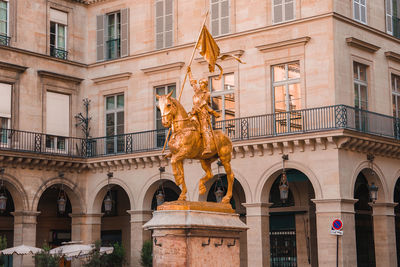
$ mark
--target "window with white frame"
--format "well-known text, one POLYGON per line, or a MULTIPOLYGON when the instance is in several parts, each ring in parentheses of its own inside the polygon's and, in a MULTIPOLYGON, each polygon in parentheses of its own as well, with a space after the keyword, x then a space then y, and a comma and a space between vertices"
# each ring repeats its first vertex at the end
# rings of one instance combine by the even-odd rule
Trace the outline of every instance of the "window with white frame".
POLYGON ((400 119, 400 77, 399 75, 391 74, 392 95, 393 116, 400 119))
POLYGON ((289 21, 295 19, 295 0, 273 0, 272 2, 273 8, 272 6, 273 14, 273 22, 274 24, 289 21))
POLYGON ((156 45, 156 49, 160 49, 173 46, 173 0, 156 0, 155 7, 156 11, 155 12, 156 16, 155 17, 156 45))
POLYGON ((211 107, 220 114, 220 118, 215 118, 216 121, 235 119, 235 78, 233 73, 228 73, 223 75, 219 81, 217 76, 211 77, 209 81, 210 85, 211 95, 211 107))
POLYGON ((123 138, 124 130, 124 95, 122 94, 116 94, 118 95, 107 96, 105 100, 106 104, 106 112, 105 116, 106 128, 106 153, 109 154, 116 153, 120 153, 124 151, 124 136, 123 138))
POLYGON ((63 153, 67 151, 67 138, 70 134, 70 95, 47 91, 46 94, 46 139, 45 141, 47 150, 52 151, 63 153))
POLYGON ((353 16, 354 20, 358 21, 365 24, 367 23, 367 0, 353 0, 353 16))
POLYGON ((98 15, 96 19, 96 23, 97 55, 97 61, 105 60, 109 60, 126 56, 128 56, 129 52, 129 9, 125 8, 114 12, 102 15, 98 15))
POLYGON ((275 131, 279 133, 297 131, 302 129, 301 113, 295 111, 302 108, 301 98, 300 73, 300 63, 297 61, 272 66, 272 91, 275 117, 275 131))
MULTIPOLYGON (((164 129, 166 129, 162 124, 162 118, 161 113, 158 107, 158 101, 155 96, 154 98, 155 116, 155 123, 157 132, 156 139, 157 147, 162 147, 164 144, 166 136, 167 131, 164 129)), ((172 96, 172 97, 176 98, 176 85, 174 84, 169 84, 171 85, 167 85, 159 86, 155 87, 155 94, 161 96, 161 95, 165 95, 173 91, 172 96)))
POLYGON ((387 33, 392 35, 400 39, 400 0, 385 0, 386 18, 386 29, 387 33))
POLYGON ((3 145, 8 144, 8 138, 10 133, 9 128, 10 130, 11 118, 11 102, 12 86, 9 84, 4 83, 0 83, 0 146, 5 146, 3 145))
POLYGON ((0 0, 0 45, 9 45, 9 38, 10 40, 9 33, 9 3, 8 1, 0 0))
POLYGON ((211 32, 213 36, 217 36, 227 34, 230 32, 230 4, 229 0, 211 0, 211 32))
POLYGON ((368 108, 368 92, 367 71, 367 66, 363 64, 354 61, 353 66, 354 90, 355 98, 355 107, 359 109, 367 110, 368 108))
POLYGON ((50 8, 50 55, 58 58, 67 59, 67 36, 68 14, 65 12, 50 8))

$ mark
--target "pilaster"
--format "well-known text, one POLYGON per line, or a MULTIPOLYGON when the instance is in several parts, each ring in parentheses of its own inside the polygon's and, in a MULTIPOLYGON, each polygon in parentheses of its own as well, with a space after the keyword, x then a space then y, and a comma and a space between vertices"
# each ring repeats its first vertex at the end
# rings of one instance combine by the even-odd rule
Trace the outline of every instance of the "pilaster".
POLYGON ((151 232, 143 229, 143 225, 147 222, 152 218, 152 210, 130 210, 126 211, 131 215, 131 221, 130 219, 131 227, 131 241, 130 266, 137 267, 141 267, 140 261, 143 242, 147 240, 151 240, 151 232))
POLYGON ((269 266, 270 262, 270 252, 269 225, 269 207, 273 204, 269 203, 245 203, 242 205, 246 207, 246 221, 249 228, 247 231, 247 240, 248 266, 261 267, 269 266))
POLYGON ((71 240, 76 241, 81 241, 85 244, 92 244, 96 241, 101 239, 101 218, 103 215, 102 213, 90 214, 85 214, 70 214, 71 220, 71 240))

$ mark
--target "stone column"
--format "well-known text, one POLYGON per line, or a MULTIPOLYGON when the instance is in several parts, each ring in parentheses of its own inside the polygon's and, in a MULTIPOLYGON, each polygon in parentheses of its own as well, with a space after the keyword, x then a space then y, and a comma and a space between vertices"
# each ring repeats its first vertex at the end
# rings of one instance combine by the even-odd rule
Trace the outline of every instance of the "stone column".
POLYGON ((101 236, 101 217, 103 216, 102 212, 97 214, 70 214, 71 220, 71 241, 81 241, 85 244, 92 244, 96 242, 94 241, 100 240, 101 236))
POLYGON ((246 223, 249 228, 247 231, 247 252, 248 266, 257 267, 264 267, 270 265, 270 250, 269 227, 269 207, 273 204, 267 203, 245 203, 242 205, 246 207, 246 223))
MULTIPOLYGON (((37 217, 41 212, 27 211, 16 211, 11 213, 14 217, 14 242, 13 246, 25 245, 30 246, 36 247, 36 233, 37 217)), ((25 267, 35 266, 33 261, 32 255, 23 256, 13 255, 13 266, 16 267, 24 266, 25 267)))
POLYGON ((140 261, 141 257, 141 251, 143 242, 147 240, 151 240, 151 232, 143 229, 143 225, 147 222, 152 218, 152 210, 131 210, 127 212, 131 215, 131 241, 130 262, 130 266, 137 267, 141 267, 140 261))
POLYGON ((331 226, 334 219, 341 219, 343 222, 343 236, 339 236, 339 257, 338 261, 340 267, 352 267, 357 266, 357 259, 355 226, 354 203, 358 200, 352 199, 314 199, 313 201, 316 205, 317 242, 318 244, 318 258, 319 266, 336 266, 336 246, 337 236, 330 234, 331 226))
POLYGON ((376 263, 379 263, 380 266, 397 266, 396 236, 395 227, 395 219, 394 208, 398 203, 375 203, 370 205, 373 207, 373 217, 374 235, 375 253, 376 263))

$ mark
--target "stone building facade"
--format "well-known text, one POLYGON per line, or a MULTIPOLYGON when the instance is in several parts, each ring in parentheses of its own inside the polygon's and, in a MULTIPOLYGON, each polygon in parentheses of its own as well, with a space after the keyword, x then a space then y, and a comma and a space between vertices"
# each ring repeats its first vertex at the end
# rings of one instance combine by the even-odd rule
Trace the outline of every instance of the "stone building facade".
MULTIPOLYGON (((221 113, 221 118, 214 121, 215 128, 225 131, 233 141, 234 150, 232 164, 236 176, 232 205, 250 229, 240 237, 241 266, 278 266, 283 261, 296 266, 335 266, 337 237, 330 234, 332 220, 342 218, 344 235, 339 237, 338 256, 339 266, 397 266, 400 253, 400 209, 397 204, 400 197, 400 38, 400 0, 191 0, 154 0, 140 1, 118 0, 0 0, 0 165, 5 171, 0 178, 4 185, 0 190, 7 198, 7 209, 0 214, 0 235, 6 235, 9 246, 22 244, 40 246, 46 241, 55 247, 64 241, 103 242, 121 242, 126 249, 130 266, 139 266, 140 249, 151 233, 142 230, 142 225, 149 220, 156 205, 155 196, 162 188, 168 201, 176 199, 181 191, 174 185, 170 163, 162 158, 161 150, 166 134, 157 111, 155 95, 183 89, 182 104, 190 111, 193 92, 188 83, 182 84, 200 26, 208 9, 211 15, 205 22, 223 52, 239 56, 246 65, 230 60, 219 62, 225 71, 221 81, 209 74, 206 62, 197 54, 192 65, 194 77, 209 79, 213 108, 221 113), (76 116, 80 113, 86 118, 82 99, 89 99, 90 131, 85 133, 76 116), (280 200, 279 184, 284 170, 287 174, 290 192, 287 201, 280 200), (66 212, 57 211, 57 200, 66 194, 66 212), (107 196, 112 196, 113 210, 107 214, 103 202, 107 196), (371 202, 370 193, 372 184, 378 187, 378 198, 371 202), (159 166, 166 166, 166 172, 160 175, 159 166)), ((186 161, 185 172, 190 200, 215 200, 215 185, 225 185, 223 170, 213 165, 214 174, 221 173, 208 183, 206 196, 198 196, 198 182, 203 172, 198 161, 186 161)), ((25 265, 31 264, 30 259, 24 259, 25 265)))

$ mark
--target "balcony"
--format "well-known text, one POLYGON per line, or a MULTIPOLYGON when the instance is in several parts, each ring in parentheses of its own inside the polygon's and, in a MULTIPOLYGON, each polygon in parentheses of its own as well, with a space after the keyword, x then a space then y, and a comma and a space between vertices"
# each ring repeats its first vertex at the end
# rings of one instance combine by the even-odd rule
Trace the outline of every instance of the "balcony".
POLYGON ((0 45, 5 46, 10 46, 10 41, 11 37, 8 37, 10 36, 0 34, 0 45))
MULTIPOLYGON (((224 131, 234 142, 256 139, 293 135, 343 129, 384 137, 400 141, 400 119, 343 105, 330 106, 262 115, 219 121, 214 124, 215 129, 224 131)), ((161 150, 168 130, 152 130, 119 135, 86 139, 69 137, 56 137, 40 133, 29 132, 10 129, 0 129, 0 150, 16 151, 82 158, 92 158, 105 156, 120 155, 161 150)))
POLYGON ((68 56, 68 52, 64 50, 53 47, 50 47, 50 56, 62 59, 67 60, 68 56))

